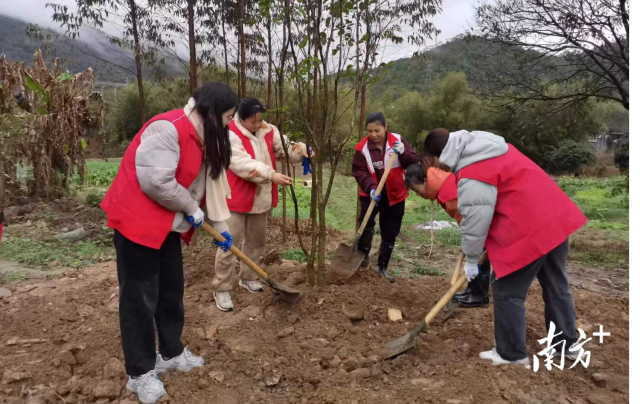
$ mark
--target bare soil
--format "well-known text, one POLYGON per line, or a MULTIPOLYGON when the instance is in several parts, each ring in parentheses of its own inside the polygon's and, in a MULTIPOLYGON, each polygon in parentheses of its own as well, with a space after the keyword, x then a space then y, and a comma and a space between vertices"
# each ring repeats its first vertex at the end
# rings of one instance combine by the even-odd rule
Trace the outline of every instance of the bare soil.
MULTIPOLYGON (((628 270, 605 270, 570 266, 578 324, 590 338, 601 324, 610 335, 601 345, 596 336, 584 346, 592 354, 589 368, 565 362, 565 371, 540 369, 537 373, 523 367, 494 366, 478 358, 478 353, 493 347, 493 308, 459 309, 445 324, 434 323, 419 338, 417 350, 385 362, 379 357, 383 344, 408 332, 449 287, 448 277, 401 278, 391 285, 370 271, 359 272, 345 284, 311 288, 305 284, 297 285, 305 294, 296 305, 286 305, 269 289, 254 295, 238 288, 232 292, 236 311, 224 314, 214 306, 211 291, 214 251, 203 234, 196 246, 184 249, 186 323, 182 341, 195 353, 204 357, 207 365, 190 373, 174 373, 161 376, 169 391, 163 402, 182 403, 439 403, 460 404, 483 403, 519 403, 604 404, 629 402, 629 317, 628 270), (342 309, 344 305, 361 307, 365 318, 355 322, 348 320, 342 309), (387 308, 400 309, 405 320, 395 324, 387 319, 387 308)), ((0 373, 4 379, 0 387, 0 403, 129 403, 135 398, 126 390, 118 318, 118 286, 114 262, 107 262, 53 279, 29 279, 6 285, 14 294, 0 300, 0 373)), ((545 337, 544 307, 539 286, 534 284, 527 301, 527 337, 530 356, 544 348, 536 341, 545 337)), ((276 262, 265 269, 280 281, 301 270, 297 262, 276 262)), ((455 262, 455 251, 444 251, 431 258, 450 268, 455 262)), ((277 237, 271 237, 275 249, 283 248, 277 237)))

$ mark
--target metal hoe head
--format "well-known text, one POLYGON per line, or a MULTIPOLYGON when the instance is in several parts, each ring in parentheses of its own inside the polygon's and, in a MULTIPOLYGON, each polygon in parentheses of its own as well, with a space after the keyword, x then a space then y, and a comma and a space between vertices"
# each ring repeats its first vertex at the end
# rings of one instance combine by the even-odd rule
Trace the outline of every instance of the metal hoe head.
POLYGON ((353 247, 354 246, 341 243, 334 255, 331 262, 330 272, 331 278, 342 279, 346 279, 352 276, 359 268, 365 258, 365 254, 353 247))

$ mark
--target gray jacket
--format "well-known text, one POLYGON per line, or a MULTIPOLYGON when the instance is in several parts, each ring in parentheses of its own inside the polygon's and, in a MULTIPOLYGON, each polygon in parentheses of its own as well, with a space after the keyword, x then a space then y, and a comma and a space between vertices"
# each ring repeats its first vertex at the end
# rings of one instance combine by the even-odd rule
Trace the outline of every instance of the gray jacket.
MULTIPOLYGON (((187 189, 177 182, 175 175, 180 157, 180 150, 178 133, 174 125, 168 121, 160 120, 152 123, 147 127, 141 136, 141 142, 136 152, 136 174, 143 192, 159 204, 167 209, 176 213, 173 220, 172 231, 183 233, 188 231, 192 226, 184 217, 193 215, 199 207, 200 202, 205 194, 206 165, 202 164, 198 176, 187 189)), ((214 227, 221 233, 228 230, 225 222, 213 222, 214 227)))
MULTIPOLYGON (((463 218, 461 222, 462 248, 468 263, 477 263, 485 247, 485 243, 492 220, 497 200, 497 190, 495 186, 481 181, 470 179, 461 179, 458 184, 458 209, 463 218)), ((503 155, 508 151, 508 145, 503 138, 488 132, 477 131, 471 132, 463 130, 449 134, 449 139, 440 157, 440 163, 449 166, 454 173, 465 167, 478 162, 503 155)))

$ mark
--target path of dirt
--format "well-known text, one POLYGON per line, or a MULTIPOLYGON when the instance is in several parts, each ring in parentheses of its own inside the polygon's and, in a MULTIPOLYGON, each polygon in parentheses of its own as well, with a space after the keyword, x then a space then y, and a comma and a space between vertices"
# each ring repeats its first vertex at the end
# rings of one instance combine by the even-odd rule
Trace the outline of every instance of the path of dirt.
MULTIPOLYGON (((492 308, 460 310, 445 324, 434 324, 420 336, 417 350, 390 361, 380 361, 379 352, 385 343, 408 332, 449 287, 446 276, 399 280, 391 285, 369 272, 359 273, 346 284, 315 289, 300 284, 305 296, 293 307, 280 302, 269 289, 259 295, 233 290, 235 313, 221 313, 212 301, 210 286, 213 267, 211 249, 185 250, 185 293, 186 325, 183 339, 190 349, 206 359, 206 366, 189 374, 177 373, 163 376, 172 403, 368 403, 437 403, 460 404, 485 403, 521 403, 604 404, 629 402, 629 298, 616 275, 595 276, 595 271, 571 267, 571 273, 583 283, 573 290, 579 326, 591 337, 601 324, 612 335, 599 344, 596 337, 585 346, 591 353, 590 368, 559 369, 534 371, 520 367, 493 366, 478 358, 478 353, 493 346, 492 308), (354 302, 364 310, 364 320, 351 323, 342 312, 344 302, 354 302), (405 322, 391 324, 386 315, 389 306, 402 310, 405 322), (601 278, 610 279, 613 285, 590 281, 601 278), (603 289, 594 292, 593 284, 603 289)), ((0 300, 0 372, 5 380, 0 387, 0 403, 130 403, 131 395, 126 391, 119 335, 117 281, 114 262, 109 262, 58 279, 22 281, 8 285, 14 292, 11 297, 0 300)), ((527 301, 527 336, 530 355, 543 349, 536 341, 545 337, 544 308, 539 287, 534 285, 527 301)), ((276 279, 285 279, 298 269, 290 262, 268 267, 276 279)))

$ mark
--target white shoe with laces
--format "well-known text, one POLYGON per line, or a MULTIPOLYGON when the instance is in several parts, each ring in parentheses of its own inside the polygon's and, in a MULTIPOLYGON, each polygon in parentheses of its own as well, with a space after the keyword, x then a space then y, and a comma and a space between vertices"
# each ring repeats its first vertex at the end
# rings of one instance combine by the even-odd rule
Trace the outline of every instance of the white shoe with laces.
POLYGON ((166 394, 163 383, 159 379, 155 370, 153 370, 145 374, 135 378, 130 377, 126 386, 128 390, 138 395, 138 399, 143 403, 148 404, 154 403, 164 395, 166 394))
POLYGON ((494 365, 517 364, 521 364, 528 368, 529 364, 529 359, 530 358, 526 357, 520 360, 512 361, 507 360, 502 358, 497 352, 496 348, 491 349, 493 350, 481 352, 478 356, 482 359, 487 359, 492 361, 494 365))
POLYGON ((239 281, 239 285, 247 290, 251 293, 255 293, 260 292, 264 289, 262 285, 259 281, 255 280, 246 280, 240 279, 239 281))
POLYGON ((170 359, 166 360, 157 352, 156 365, 155 369, 157 373, 164 373, 164 372, 176 369, 183 372, 189 372, 195 367, 202 367, 205 363, 204 359, 193 354, 186 348, 185 348, 182 354, 170 359))
POLYGON ((222 311, 234 311, 234 306, 232 300, 228 292, 222 292, 214 291, 213 296, 217 307, 222 311))

